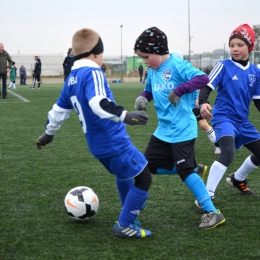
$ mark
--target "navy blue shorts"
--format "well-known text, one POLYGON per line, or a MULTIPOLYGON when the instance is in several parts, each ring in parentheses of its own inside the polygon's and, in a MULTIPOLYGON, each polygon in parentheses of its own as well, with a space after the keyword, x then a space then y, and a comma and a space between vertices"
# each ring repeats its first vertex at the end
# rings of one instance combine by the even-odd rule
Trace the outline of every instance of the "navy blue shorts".
POLYGON ((100 161, 104 166, 110 173, 115 175, 120 179, 124 180, 133 178, 141 173, 147 164, 147 161, 145 157, 136 147, 132 145, 129 149, 123 151, 122 153, 106 158, 99 159, 100 161))
POLYGON ((238 124, 239 123, 230 122, 226 122, 218 123, 213 126, 216 136, 216 138, 215 145, 218 146, 218 141, 221 137, 226 136, 231 136, 235 138, 235 146, 237 150, 243 146, 244 145, 260 139, 260 135, 258 131, 253 124, 252 124, 248 121, 246 121, 246 122, 238 124))

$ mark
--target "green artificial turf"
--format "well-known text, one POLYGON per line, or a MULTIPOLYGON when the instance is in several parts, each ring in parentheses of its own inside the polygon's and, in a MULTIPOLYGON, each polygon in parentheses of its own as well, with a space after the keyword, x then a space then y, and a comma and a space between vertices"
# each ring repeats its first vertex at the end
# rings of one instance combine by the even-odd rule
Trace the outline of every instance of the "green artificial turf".
MULTIPOLYGON (((139 260, 146 259, 186 259, 260 259, 259 234, 260 227, 259 216, 260 181, 259 168, 248 176, 249 186, 256 192, 255 196, 243 196, 235 189, 226 184, 225 177, 236 170, 250 153, 244 147, 237 152, 234 160, 218 187, 214 203, 226 217, 226 223, 210 231, 197 230, 202 215, 194 203, 194 198, 178 176, 154 176, 147 205, 139 217, 143 227, 153 232, 151 237, 144 239, 128 239, 118 240, 112 237, 112 227, 119 214, 121 207, 115 183, 115 178, 90 154, 75 111, 57 133, 52 143, 40 150, 36 150, 36 140, 44 131, 48 112, 57 99, 62 88, 62 84, 43 84, 41 89, 30 90, 28 86, 18 86, 18 90, 11 90, 30 102, 26 102, 9 92, 8 99, 0 99, 0 182, 0 259, 42 260, 49 259, 79 260, 88 259, 106 260, 119 259, 139 260), (64 208, 64 198, 68 191, 75 186, 90 186, 99 197, 100 205, 98 213, 91 220, 81 223, 69 218, 64 208)), ((143 152, 157 124, 157 120, 152 101, 148 106, 149 121, 146 126, 127 126, 128 133, 136 146, 143 152)), ((136 83, 123 83, 119 84, 110 84, 117 104, 122 105, 129 111, 134 109, 135 98, 143 89, 143 85, 136 83)), ((196 161, 210 166, 217 157, 214 153, 214 146, 199 128, 199 136, 196 142, 196 161)), ((252 106, 250 116, 252 122, 260 129, 259 112, 252 106)), ((216 94, 212 92, 211 98, 212 104, 216 94)))

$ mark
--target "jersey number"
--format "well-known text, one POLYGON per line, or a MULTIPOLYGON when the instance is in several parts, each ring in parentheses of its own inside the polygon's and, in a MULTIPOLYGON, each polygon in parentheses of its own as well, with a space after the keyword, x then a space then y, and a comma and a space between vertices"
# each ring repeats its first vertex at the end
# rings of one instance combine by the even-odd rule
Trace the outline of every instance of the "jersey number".
POLYGON ((75 96, 71 96, 71 98, 70 98, 74 108, 76 111, 78 115, 82 129, 83 129, 84 134, 86 134, 87 130, 86 124, 82 109, 81 105, 77 99, 77 97, 75 96))

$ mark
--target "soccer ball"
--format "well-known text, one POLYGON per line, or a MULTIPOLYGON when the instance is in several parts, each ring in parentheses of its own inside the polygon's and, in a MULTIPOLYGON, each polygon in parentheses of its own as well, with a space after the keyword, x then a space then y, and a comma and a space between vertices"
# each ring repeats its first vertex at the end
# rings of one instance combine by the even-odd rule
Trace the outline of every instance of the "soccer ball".
POLYGON ((97 213, 99 206, 99 201, 98 197, 92 189, 88 187, 83 186, 79 186, 70 190, 67 194, 64 201, 65 205, 65 208, 67 212, 70 217, 76 220, 87 220, 91 218, 97 213))

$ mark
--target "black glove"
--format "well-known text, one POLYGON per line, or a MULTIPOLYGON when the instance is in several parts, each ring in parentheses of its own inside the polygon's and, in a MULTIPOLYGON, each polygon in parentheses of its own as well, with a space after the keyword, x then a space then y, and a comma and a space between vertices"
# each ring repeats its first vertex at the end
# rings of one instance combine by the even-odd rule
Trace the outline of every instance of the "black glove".
POLYGON ((54 135, 49 135, 45 133, 37 139, 37 144, 36 142, 37 148, 38 149, 40 150, 42 145, 43 146, 44 146, 51 142, 52 142, 52 141, 54 137, 54 135))
POLYGON ((148 121, 149 117, 146 113, 139 111, 134 111, 130 112, 126 112, 125 119, 124 118, 124 123, 131 125, 146 125, 147 121, 148 121))
POLYGON ((177 107, 177 105, 180 99, 180 97, 175 94, 174 90, 170 92, 168 96, 169 103, 170 102, 175 106, 173 107, 177 107))

